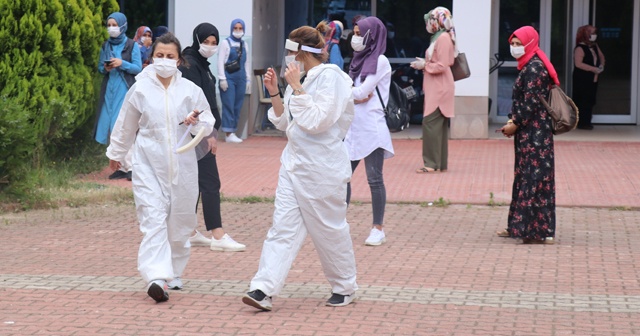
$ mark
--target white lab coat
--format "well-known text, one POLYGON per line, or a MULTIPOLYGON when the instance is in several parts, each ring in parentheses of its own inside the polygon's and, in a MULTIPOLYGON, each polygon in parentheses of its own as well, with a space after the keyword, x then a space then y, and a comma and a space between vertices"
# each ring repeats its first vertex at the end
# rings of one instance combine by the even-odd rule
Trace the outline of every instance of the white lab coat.
POLYGON ((308 232, 318 252, 323 270, 335 294, 350 295, 357 291, 355 258, 346 215, 346 186, 351 176, 351 166, 343 139, 352 121, 354 108, 351 90, 352 80, 334 64, 320 64, 309 71, 303 85, 306 94, 293 97, 291 87, 287 87, 284 97, 285 112, 277 118, 272 107, 268 113, 269 118, 279 130, 286 131, 288 142, 282 153, 272 226, 264 242, 258 271, 251 283, 250 290, 259 289, 269 296, 275 296, 280 293, 292 264, 308 232))
MULTIPOLYGON (((202 90, 190 81, 182 78, 179 71, 175 74, 167 90, 156 77, 152 64, 136 77, 137 81, 128 91, 111 135, 111 141, 106 154, 112 160, 121 161, 133 144, 133 192, 140 229, 144 235, 139 249, 138 262, 138 269, 146 282, 161 279, 167 280, 181 276, 189 259, 190 251, 189 236, 197 224, 195 210, 198 193, 198 169, 195 151, 193 149, 181 154, 175 152, 177 142, 187 130, 187 125, 178 125, 193 110, 206 111, 200 115, 198 124, 192 127, 191 133, 195 135, 201 128, 205 128, 205 132, 211 133, 215 121, 202 90)), ((187 134, 185 142, 192 139, 187 134)))
POLYGON ((384 156, 385 159, 393 157, 394 153, 390 132, 386 122, 384 111, 376 90, 377 85, 382 99, 386 106, 388 102, 389 96, 389 89, 391 81, 391 67, 389 61, 384 55, 379 55, 378 60, 376 73, 368 75, 363 82, 360 77, 356 78, 353 89, 353 99, 360 100, 364 99, 373 94, 367 102, 355 105, 355 116, 352 124, 346 136, 345 140, 348 150, 350 159, 354 161, 361 160, 368 156, 379 147, 385 149, 384 156))

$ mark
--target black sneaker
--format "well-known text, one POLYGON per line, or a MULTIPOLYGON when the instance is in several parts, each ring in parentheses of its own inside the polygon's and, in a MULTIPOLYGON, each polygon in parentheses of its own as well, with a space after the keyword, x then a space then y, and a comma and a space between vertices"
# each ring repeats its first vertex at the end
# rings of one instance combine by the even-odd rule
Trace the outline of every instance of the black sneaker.
POLYGON ((115 172, 110 175, 109 175, 108 179, 111 180, 127 178, 127 172, 122 171, 120 170, 116 170, 115 172))
POLYGON ((132 171, 128 171, 126 174, 126 178, 128 181, 132 181, 132 171))
POLYGON ((327 306, 331 306, 336 307, 345 306, 351 303, 355 300, 355 294, 349 295, 343 295, 335 293, 332 293, 332 296, 327 300, 326 305, 327 306))
POLYGON ((272 298, 268 296, 260 290, 249 291, 242 299, 242 302, 246 304, 261 310, 266 311, 272 311, 272 298))
POLYGON ((165 281, 163 286, 159 285, 156 281, 152 282, 148 288, 147 292, 148 296, 155 300, 157 303, 161 302, 168 301, 169 297, 169 294, 167 290, 167 285, 165 281))

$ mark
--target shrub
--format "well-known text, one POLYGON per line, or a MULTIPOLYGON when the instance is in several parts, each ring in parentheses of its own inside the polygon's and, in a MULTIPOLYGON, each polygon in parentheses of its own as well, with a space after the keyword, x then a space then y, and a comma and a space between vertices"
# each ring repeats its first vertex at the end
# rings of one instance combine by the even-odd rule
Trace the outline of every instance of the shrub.
POLYGON ((39 168, 47 152, 55 150, 63 142, 75 142, 76 129, 86 128, 86 123, 92 123, 96 105, 97 61, 101 44, 107 39, 104 19, 119 8, 116 0, 26 0, 4 1, 0 3, 0 115, 0 179, 12 183, 25 176, 26 170, 39 168))

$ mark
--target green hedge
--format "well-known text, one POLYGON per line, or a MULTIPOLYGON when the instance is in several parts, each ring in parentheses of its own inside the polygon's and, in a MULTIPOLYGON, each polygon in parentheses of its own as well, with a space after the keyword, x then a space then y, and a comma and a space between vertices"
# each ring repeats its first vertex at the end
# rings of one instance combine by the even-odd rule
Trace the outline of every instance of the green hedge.
POLYGON ((87 123, 93 123, 96 103, 97 63, 101 44, 108 38, 105 22, 107 16, 118 9, 117 0, 0 0, 0 189, 18 181, 26 169, 38 169, 49 150, 55 151, 60 144, 77 141, 74 137, 87 135, 77 133, 77 129, 87 129, 87 123))

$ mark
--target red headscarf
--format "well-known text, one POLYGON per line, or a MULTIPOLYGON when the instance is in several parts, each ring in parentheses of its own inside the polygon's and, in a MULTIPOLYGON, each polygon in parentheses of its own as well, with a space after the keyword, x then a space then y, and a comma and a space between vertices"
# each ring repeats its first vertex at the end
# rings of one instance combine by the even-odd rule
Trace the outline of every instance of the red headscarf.
POLYGON ((539 36, 536 30, 530 26, 523 26, 515 31, 509 38, 509 42, 510 44, 513 37, 517 37, 525 48, 525 54, 518 59, 518 64, 517 69, 521 70, 535 54, 538 56, 544 64, 551 78, 558 87, 560 84, 556 70, 544 52, 539 47, 539 36))

